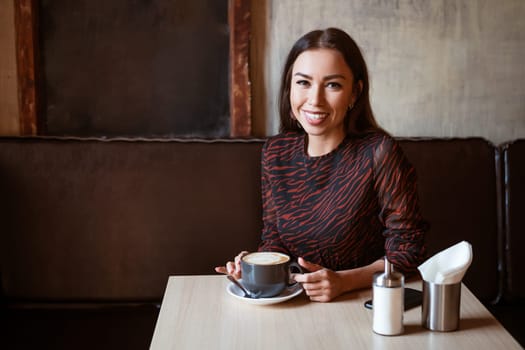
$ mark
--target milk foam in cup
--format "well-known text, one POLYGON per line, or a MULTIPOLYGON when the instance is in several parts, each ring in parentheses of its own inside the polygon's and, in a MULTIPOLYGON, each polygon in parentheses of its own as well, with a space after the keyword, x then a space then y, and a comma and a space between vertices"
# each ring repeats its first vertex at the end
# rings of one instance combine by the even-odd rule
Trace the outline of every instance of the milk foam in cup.
POLYGON ((267 252, 258 252, 245 255, 242 260, 246 262, 251 264, 264 265, 272 265, 284 263, 290 260, 289 256, 281 253, 267 252))

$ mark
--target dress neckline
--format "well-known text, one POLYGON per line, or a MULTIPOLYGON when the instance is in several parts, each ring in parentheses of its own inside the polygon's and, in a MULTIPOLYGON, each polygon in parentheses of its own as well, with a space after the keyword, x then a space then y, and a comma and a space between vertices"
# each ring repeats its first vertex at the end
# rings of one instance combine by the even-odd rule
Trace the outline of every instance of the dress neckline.
POLYGON ((313 162, 319 160, 327 159, 332 157, 339 152, 339 150, 343 148, 349 141, 351 136, 347 135, 346 135, 337 147, 336 147, 331 151, 325 154, 318 156, 310 156, 307 151, 307 134, 303 134, 301 138, 300 145, 305 161, 313 162))

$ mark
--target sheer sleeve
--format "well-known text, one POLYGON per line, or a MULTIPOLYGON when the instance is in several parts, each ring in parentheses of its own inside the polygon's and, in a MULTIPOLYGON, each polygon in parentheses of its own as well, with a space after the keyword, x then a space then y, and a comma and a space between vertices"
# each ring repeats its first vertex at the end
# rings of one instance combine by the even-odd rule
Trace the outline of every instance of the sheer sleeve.
POLYGON ((415 169, 408 161, 396 141, 390 137, 385 136, 374 152, 374 167, 375 185, 381 210, 380 218, 385 228, 383 234, 385 238, 385 250, 387 258, 391 261, 398 270, 404 273, 410 273, 415 271, 418 265, 422 263, 426 256, 425 241, 425 235, 428 225, 423 219, 420 210, 417 190, 415 169))
POLYGON ((262 214, 263 223, 262 240, 259 246, 259 251, 276 251, 290 254, 281 240, 277 227, 277 214, 273 198, 271 186, 271 166, 269 145, 268 141, 263 147, 262 153, 261 168, 262 203, 263 215, 262 214))

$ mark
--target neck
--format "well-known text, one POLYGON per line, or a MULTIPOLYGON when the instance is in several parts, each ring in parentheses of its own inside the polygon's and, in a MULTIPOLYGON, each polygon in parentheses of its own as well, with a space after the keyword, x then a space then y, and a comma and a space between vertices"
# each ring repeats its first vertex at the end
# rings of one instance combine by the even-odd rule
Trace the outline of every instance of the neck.
POLYGON ((341 143, 345 139, 345 134, 343 133, 334 137, 326 138, 322 137, 313 135, 307 135, 307 148, 306 150, 308 155, 314 157, 321 156, 329 153, 336 149, 341 143))

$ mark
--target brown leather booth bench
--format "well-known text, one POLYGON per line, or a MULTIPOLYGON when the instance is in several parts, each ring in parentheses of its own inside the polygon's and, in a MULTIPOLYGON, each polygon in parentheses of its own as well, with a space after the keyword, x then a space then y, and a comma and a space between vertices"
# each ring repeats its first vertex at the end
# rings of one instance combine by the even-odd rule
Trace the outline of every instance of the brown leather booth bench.
MULTIPOLYGON (((0 137, 0 227, 1 329, 5 334, 1 342, 10 348, 97 349, 114 348, 143 349, 149 346, 168 275, 179 274, 214 274, 213 267, 224 262, 242 249, 256 250, 261 228, 260 175, 260 152, 264 140, 150 140, 0 137)), ((518 221, 525 205, 524 174, 525 146, 521 140, 498 147, 480 138, 456 139, 399 139, 418 174, 422 210, 431 225, 427 240, 430 255, 462 240, 472 242, 475 258, 464 280, 467 286, 504 321, 523 297, 523 264, 519 264, 516 250, 523 246, 523 231, 518 221)), ((503 324, 512 330, 512 321, 503 324)))

